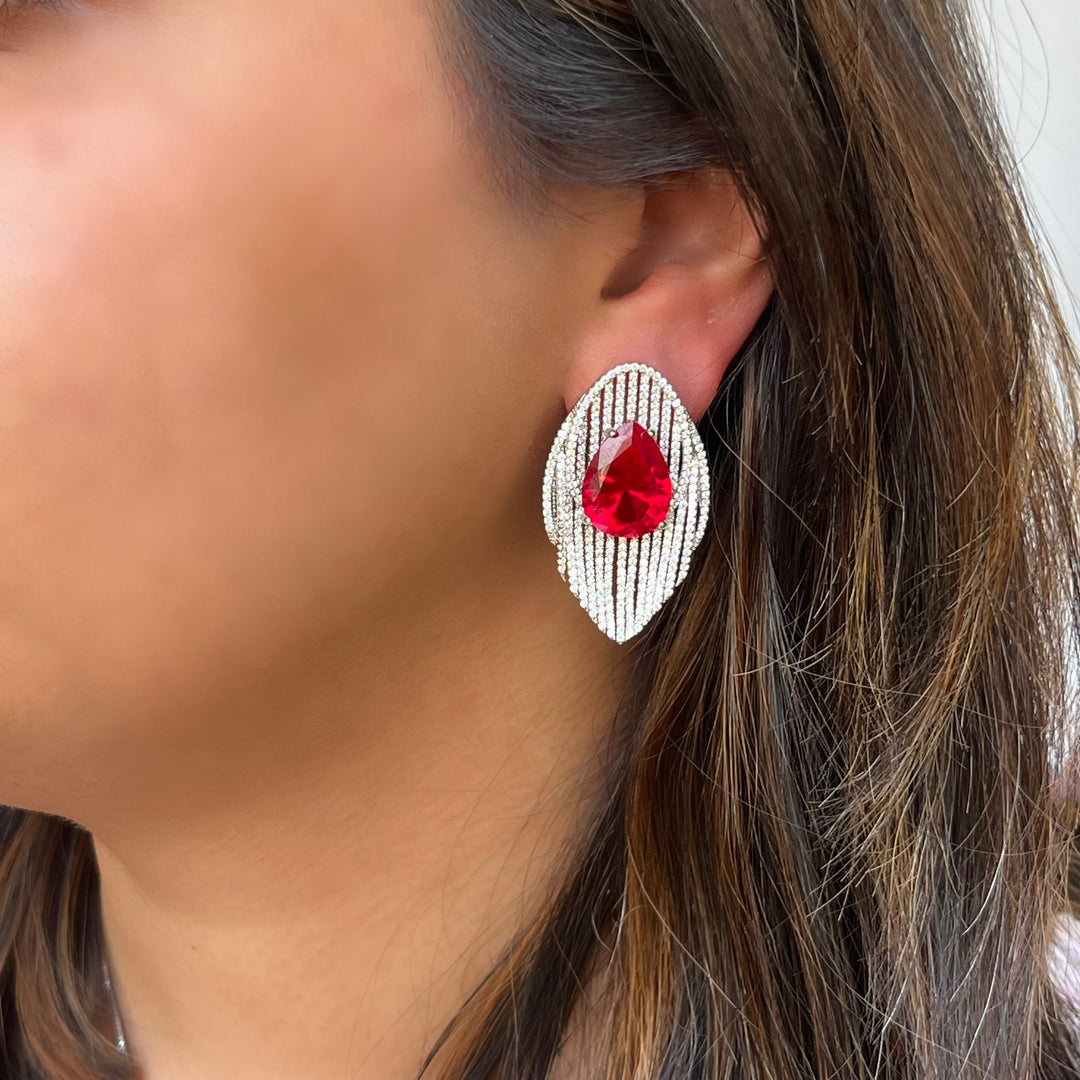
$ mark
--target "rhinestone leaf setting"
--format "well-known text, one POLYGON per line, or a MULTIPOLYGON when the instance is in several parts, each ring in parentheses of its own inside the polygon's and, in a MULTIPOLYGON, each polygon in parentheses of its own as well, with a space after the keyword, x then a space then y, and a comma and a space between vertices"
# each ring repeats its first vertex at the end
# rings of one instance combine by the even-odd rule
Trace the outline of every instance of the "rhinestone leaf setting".
MULTIPOLYGON (((545 469, 542 498, 545 529, 557 552, 558 571, 598 628, 615 642, 625 642, 645 628, 687 575, 692 555, 704 533, 709 507, 709 466, 698 430, 669 382, 657 371, 646 364, 628 363, 611 369, 587 391, 569 412, 554 439, 545 469), (643 429, 629 459, 630 479, 640 486, 628 526, 615 520, 628 512, 611 509, 594 521, 586 511, 585 479, 606 440, 635 437, 631 422, 643 429), (666 470, 657 461, 650 443, 654 443, 666 470), (598 526, 610 526, 615 521, 615 532, 598 526)), ((609 447, 627 449, 614 441, 609 447)))

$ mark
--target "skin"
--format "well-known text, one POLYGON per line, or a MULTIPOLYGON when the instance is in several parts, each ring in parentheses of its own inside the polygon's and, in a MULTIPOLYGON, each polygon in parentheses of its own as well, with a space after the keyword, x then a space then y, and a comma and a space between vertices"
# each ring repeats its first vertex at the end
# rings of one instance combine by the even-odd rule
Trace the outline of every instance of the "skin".
POLYGON ((536 909, 594 798, 629 652, 599 634, 561 579, 539 515, 545 455, 566 409, 611 365, 636 359, 660 368, 698 420, 773 289, 764 248, 726 176, 698 176, 663 196, 568 187, 556 194, 567 213, 535 221, 493 192, 434 53, 432 14, 417 0, 134 0, 56 10, 31 4, 6 27, 0 67, 0 501, 0 800, 74 819, 93 833, 113 975, 131 1048, 149 1080, 405 1080, 521 921, 536 909))

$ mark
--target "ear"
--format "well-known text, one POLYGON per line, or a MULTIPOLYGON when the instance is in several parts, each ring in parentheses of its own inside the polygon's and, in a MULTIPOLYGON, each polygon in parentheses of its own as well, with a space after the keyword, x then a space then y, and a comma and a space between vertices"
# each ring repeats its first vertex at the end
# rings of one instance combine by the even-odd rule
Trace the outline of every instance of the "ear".
POLYGON ((564 394, 567 410, 608 370, 624 362, 646 363, 662 372, 697 423, 715 396, 725 371, 761 315, 775 288, 765 240, 757 231, 748 208, 729 173, 715 170, 679 175, 646 193, 638 221, 636 243, 612 270, 597 301, 596 315, 578 346, 565 379, 564 394))

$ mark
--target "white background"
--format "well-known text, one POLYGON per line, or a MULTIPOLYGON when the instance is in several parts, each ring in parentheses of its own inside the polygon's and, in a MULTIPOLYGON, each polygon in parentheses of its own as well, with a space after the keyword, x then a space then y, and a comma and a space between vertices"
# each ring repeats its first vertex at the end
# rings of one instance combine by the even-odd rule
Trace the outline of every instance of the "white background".
POLYGON ((1080 156, 1080 0, 972 0, 983 23, 989 48, 991 70, 996 77, 1002 110, 1023 173, 1032 207, 1038 217, 1043 236, 1057 263, 1059 288, 1075 338, 1080 339, 1080 156))

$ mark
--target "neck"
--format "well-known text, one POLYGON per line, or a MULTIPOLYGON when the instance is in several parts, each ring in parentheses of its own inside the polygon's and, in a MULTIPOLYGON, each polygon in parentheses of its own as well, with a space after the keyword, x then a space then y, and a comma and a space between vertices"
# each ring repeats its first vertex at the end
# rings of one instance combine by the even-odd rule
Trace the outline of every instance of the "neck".
POLYGON ((383 1080, 414 1078, 429 1047, 522 924, 539 908, 600 788, 604 749, 620 691, 617 649, 541 575, 545 587, 533 593, 504 581, 426 612, 422 626, 380 622, 380 633, 321 654, 305 690, 282 695, 277 714, 260 703, 260 726, 244 739, 231 730, 201 752, 181 748, 156 777, 143 774, 128 813, 117 799, 99 829, 91 824, 101 875, 103 917, 113 983, 129 1047, 148 1080, 275 1078, 383 1080))

